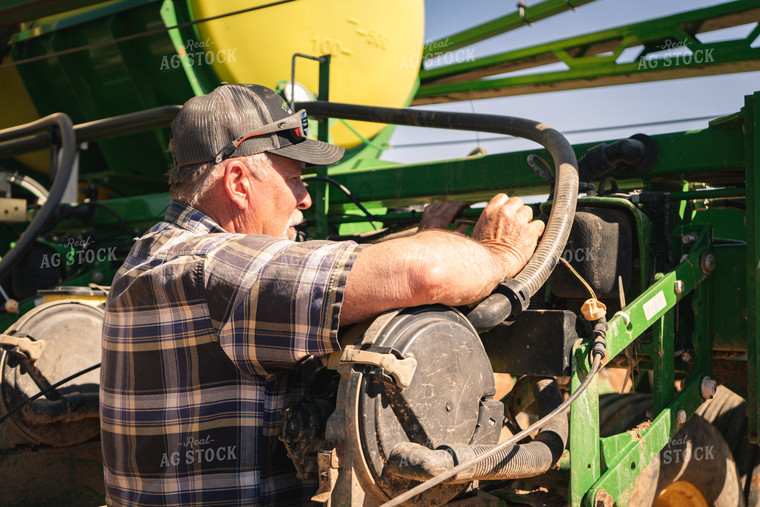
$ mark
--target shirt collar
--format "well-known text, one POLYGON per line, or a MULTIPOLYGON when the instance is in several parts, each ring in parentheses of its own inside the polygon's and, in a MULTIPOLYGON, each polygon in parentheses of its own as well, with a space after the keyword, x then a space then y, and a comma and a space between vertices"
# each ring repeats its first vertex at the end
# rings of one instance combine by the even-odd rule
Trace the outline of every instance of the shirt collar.
POLYGON ((173 200, 167 210, 165 217, 165 221, 171 223, 196 234, 203 235, 213 233, 222 233, 227 232, 205 214, 185 203, 173 200))

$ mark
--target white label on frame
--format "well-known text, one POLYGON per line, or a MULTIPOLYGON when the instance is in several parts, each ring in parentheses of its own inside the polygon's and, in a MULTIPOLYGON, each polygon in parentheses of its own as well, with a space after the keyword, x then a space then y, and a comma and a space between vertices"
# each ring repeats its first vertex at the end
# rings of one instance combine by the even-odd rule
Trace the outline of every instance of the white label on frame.
POLYGON ((660 291, 643 305, 643 310, 647 321, 651 320, 655 315, 667 306, 667 302, 664 295, 663 291, 660 291))

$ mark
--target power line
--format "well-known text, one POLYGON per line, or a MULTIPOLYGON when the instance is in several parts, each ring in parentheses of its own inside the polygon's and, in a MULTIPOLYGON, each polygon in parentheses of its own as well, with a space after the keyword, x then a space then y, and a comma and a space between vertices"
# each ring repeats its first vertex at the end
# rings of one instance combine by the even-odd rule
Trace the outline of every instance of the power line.
POLYGON ((291 2, 296 0, 278 0, 267 4, 250 7, 218 15, 181 23, 173 26, 163 27, 121 37, 102 41, 86 45, 66 49, 16 61, 11 61, 0 64, 0 68, 18 65, 64 55, 98 47, 108 45, 119 43, 147 36, 154 35, 175 29, 179 29, 191 26, 197 24, 266 8, 282 4, 291 2))
MULTIPOLYGON (((723 115, 711 115, 707 116, 662 121, 642 123, 581 129, 564 131, 561 132, 565 135, 596 132, 629 128, 651 127, 654 126, 681 123, 686 122, 711 120, 723 115)), ((500 141, 505 142, 509 141, 522 140, 522 138, 507 136, 493 137, 482 138, 477 141, 476 139, 458 140, 435 141, 403 144, 394 144, 390 146, 391 149, 400 148, 411 148, 451 144, 466 144, 476 142, 478 143, 500 141)))

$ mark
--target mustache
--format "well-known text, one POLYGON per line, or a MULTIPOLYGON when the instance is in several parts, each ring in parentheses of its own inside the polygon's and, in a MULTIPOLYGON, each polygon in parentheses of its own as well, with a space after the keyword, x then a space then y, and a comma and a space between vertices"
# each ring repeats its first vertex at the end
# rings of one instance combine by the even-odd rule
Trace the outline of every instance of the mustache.
POLYGON ((302 212, 299 210, 294 210, 289 219, 287 224, 287 228, 292 226, 294 227, 299 225, 304 222, 304 218, 302 212))

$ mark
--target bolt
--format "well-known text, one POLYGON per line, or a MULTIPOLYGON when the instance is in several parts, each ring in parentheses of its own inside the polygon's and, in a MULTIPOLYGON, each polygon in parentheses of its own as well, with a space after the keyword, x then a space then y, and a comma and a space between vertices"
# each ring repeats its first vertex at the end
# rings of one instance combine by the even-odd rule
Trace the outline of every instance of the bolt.
POLYGON ((602 489, 597 492, 594 502, 595 507, 613 507, 614 501, 611 495, 610 496, 606 490, 602 489))
POLYGON ((682 238, 682 241, 684 245, 691 245, 695 243, 698 238, 697 234, 693 232, 685 234, 682 238))
POLYGON ((700 264, 702 271, 705 275, 709 275, 716 266, 717 261, 715 255, 711 253, 706 253, 701 256, 700 264))
POLYGON ((685 410, 678 410, 676 417, 676 421, 678 425, 678 426, 682 425, 686 422, 687 416, 685 410))
POLYGON ((702 396, 705 400, 710 399, 716 394, 717 386, 717 382, 713 379, 708 376, 704 376, 701 382, 701 392, 702 396))
POLYGON ((681 355, 681 359, 685 362, 689 364, 693 363, 695 359, 695 351, 692 349, 685 349, 681 355))
POLYGON ((681 280, 676 280, 674 283, 674 290, 677 295, 681 295, 683 293, 685 286, 684 282, 681 280))
POLYGON ((680 381, 680 390, 682 391, 687 387, 688 383, 688 379, 686 378, 682 378, 680 381))

